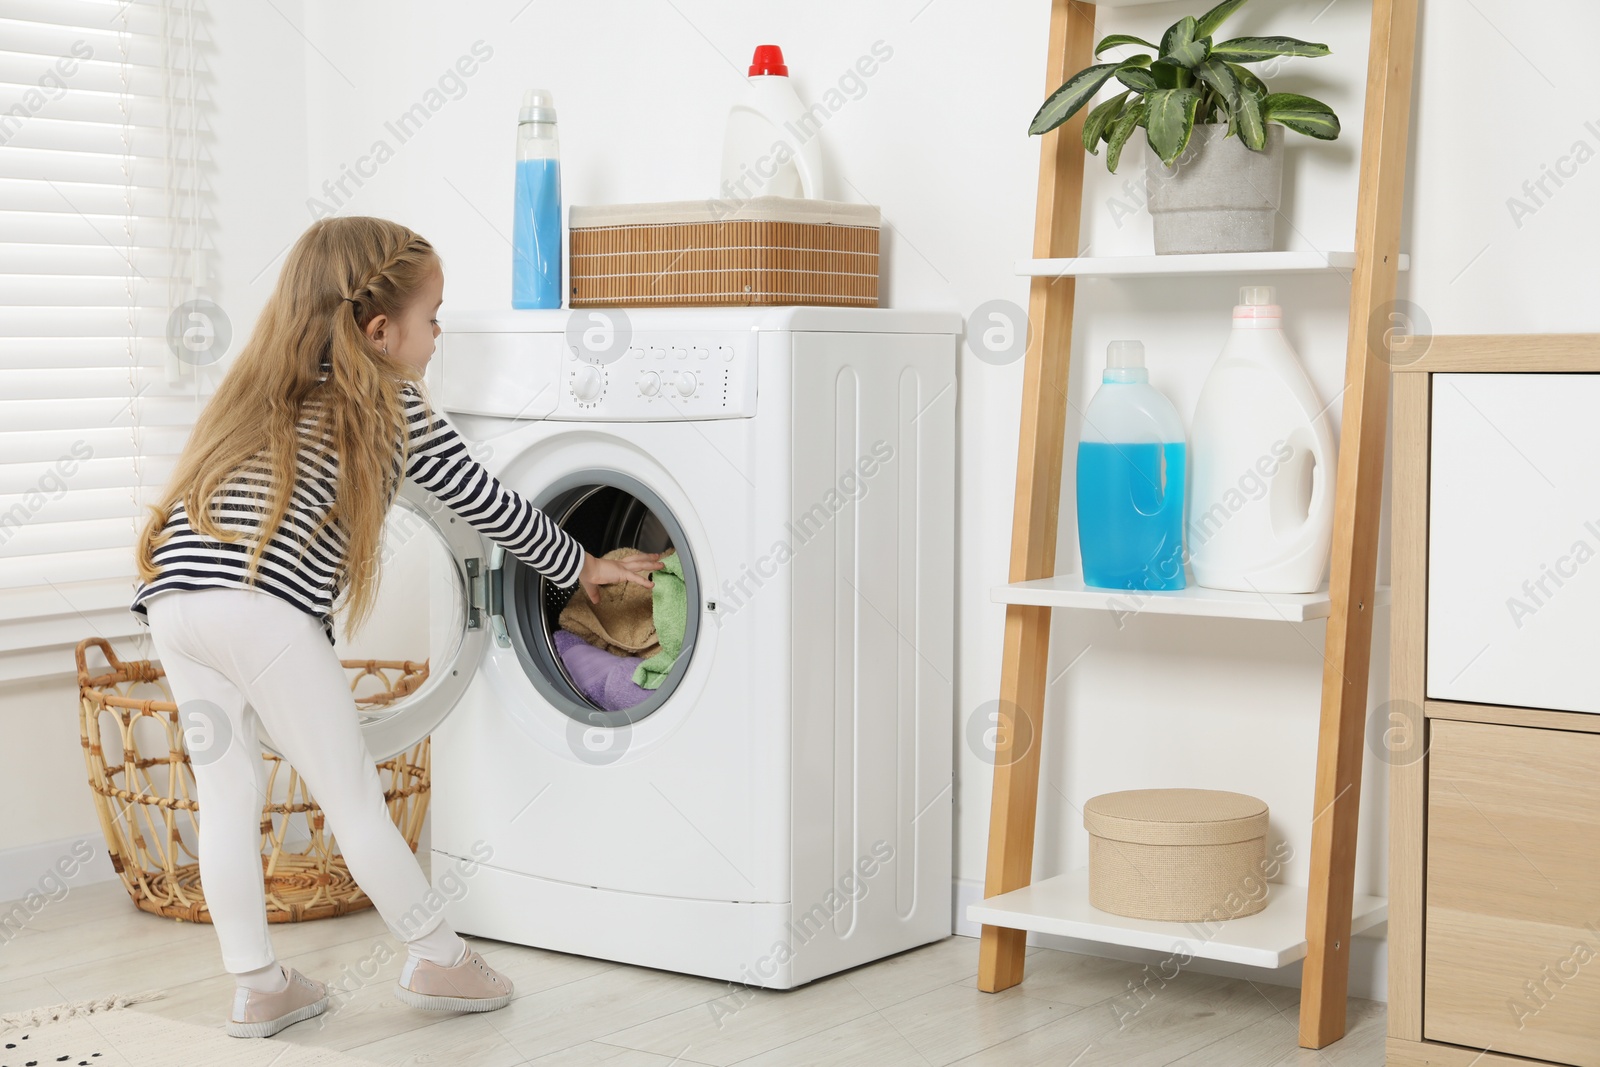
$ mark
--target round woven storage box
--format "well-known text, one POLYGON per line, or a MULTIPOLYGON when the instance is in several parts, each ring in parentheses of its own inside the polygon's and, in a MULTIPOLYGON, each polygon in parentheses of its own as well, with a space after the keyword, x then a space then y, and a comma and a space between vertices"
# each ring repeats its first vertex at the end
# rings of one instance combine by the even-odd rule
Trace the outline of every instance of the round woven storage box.
POLYGON ((1195 789, 1149 789, 1105 794, 1091 798, 1083 807, 1083 824, 1090 834, 1089 869, 1090 902, 1093 907, 1121 916, 1170 921, 1214 921, 1255 914, 1267 905, 1265 876, 1268 809, 1264 801, 1240 793, 1195 789))
MULTIPOLYGON (((194 781, 176 706, 158 663, 145 660, 119 661, 106 640, 88 637, 75 648, 80 697, 80 731, 93 797, 113 865, 138 909, 180 920, 210 922, 198 870, 198 804, 194 799, 194 781), (89 648, 97 647, 110 667, 92 669, 87 662, 89 648)), ((292 922, 340 915, 371 907, 371 902, 350 876, 331 834, 325 832, 323 814, 292 767, 264 751, 268 800, 261 817, 263 874, 269 923, 292 922)), ((412 850, 416 850, 430 795, 429 738, 402 755, 376 764, 390 812, 412 850)), ((426 661, 345 660, 357 706, 366 711, 413 692, 429 675, 426 661)))

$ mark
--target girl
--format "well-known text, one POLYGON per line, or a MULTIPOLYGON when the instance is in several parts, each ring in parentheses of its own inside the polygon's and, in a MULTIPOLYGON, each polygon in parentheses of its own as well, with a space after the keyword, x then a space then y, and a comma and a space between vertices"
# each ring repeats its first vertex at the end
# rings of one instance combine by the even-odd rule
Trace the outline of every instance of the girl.
POLYGON ((576 583, 597 603, 599 586, 625 580, 651 586, 644 572, 660 569, 659 553, 609 560, 592 557, 572 537, 473 460, 452 426, 432 412, 420 383, 440 332, 435 316, 443 298, 443 267, 429 242, 406 227, 378 218, 336 217, 315 222, 295 243, 251 336, 195 424, 169 485, 136 543, 140 579, 131 608, 147 624, 185 726, 203 725, 214 744, 189 746, 199 805, 199 871, 225 966, 238 980, 227 1032, 238 1037, 265 1037, 326 1009, 326 986, 276 962, 269 940, 260 855, 260 818, 267 798, 256 724, 263 725, 320 804, 351 872, 408 953, 395 994, 414 1008, 487 1011, 508 1004, 513 988, 442 917, 419 933, 402 930, 401 919, 428 912, 429 882, 388 812, 344 670, 333 647, 332 613, 342 593, 347 638, 368 617, 376 592, 384 520, 404 476, 424 487, 482 533, 565 589, 576 583))

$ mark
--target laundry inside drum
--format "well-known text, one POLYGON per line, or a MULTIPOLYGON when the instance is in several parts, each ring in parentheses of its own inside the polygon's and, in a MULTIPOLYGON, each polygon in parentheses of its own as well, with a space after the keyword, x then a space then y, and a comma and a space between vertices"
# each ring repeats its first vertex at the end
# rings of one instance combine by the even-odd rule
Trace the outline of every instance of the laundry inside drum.
POLYGON ((613 484, 587 484, 564 490, 542 509, 594 557, 621 559, 640 553, 659 553, 668 567, 642 573, 649 585, 625 581, 597 587, 598 603, 591 601, 580 584, 564 590, 541 578, 538 582, 540 628, 549 662, 560 673, 560 681, 582 704, 602 712, 618 713, 660 702, 676 683, 676 666, 688 655, 686 559, 679 556, 674 534, 677 523, 657 500, 647 504, 637 493, 613 484))

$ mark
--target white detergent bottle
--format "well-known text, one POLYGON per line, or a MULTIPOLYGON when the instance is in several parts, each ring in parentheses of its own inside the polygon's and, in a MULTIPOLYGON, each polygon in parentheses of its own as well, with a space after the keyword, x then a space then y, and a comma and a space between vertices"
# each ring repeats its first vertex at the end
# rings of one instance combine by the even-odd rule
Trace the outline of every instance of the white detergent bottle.
POLYGON ((1230 338, 1208 376, 1196 405, 1190 438, 1191 475, 1188 543, 1195 582, 1203 587, 1271 593, 1307 593, 1319 590, 1328 567, 1332 530, 1337 451, 1326 408, 1282 331, 1282 314, 1272 287, 1243 287, 1230 338))
POLYGON ((725 130, 722 159, 720 198, 736 204, 760 195, 824 199, 819 131, 816 116, 810 115, 791 84, 780 46, 768 44, 756 47, 743 98, 730 109, 725 130))

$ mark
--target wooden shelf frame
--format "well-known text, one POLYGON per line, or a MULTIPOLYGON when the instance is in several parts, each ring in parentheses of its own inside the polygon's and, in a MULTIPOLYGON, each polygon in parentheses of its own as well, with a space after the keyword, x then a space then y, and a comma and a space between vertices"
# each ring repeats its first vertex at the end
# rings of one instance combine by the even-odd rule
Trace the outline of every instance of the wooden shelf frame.
MULTIPOLYGON (((1396 359, 1384 344, 1395 289, 1419 0, 1373 0, 1346 357, 1346 388, 1340 439, 1314 798, 1310 881, 1306 891, 1306 942, 1298 1041, 1305 1048, 1322 1048, 1344 1036, 1354 893, 1354 878, 1390 370, 1396 359)), ((1029 318, 1034 328, 1024 366, 1009 585, 1054 577, 1076 277, 1035 275, 1030 283, 1029 318)), ((985 888, 985 900, 1031 885, 1038 798, 1043 712, 1052 606, 1011 602, 1006 609, 1000 700, 1027 721, 999 735, 995 761, 985 888), (1011 748, 1022 737, 1030 740, 1021 752, 1011 748)), ((1081 144, 1084 111, 1041 138, 1033 260, 1069 260, 1078 256, 1086 156, 1081 144)), ((1048 93, 1093 61, 1096 5, 1082 0, 1052 0, 1044 91, 1048 93)), ((1023 981, 1027 929, 987 925, 982 928, 978 984, 984 991, 1001 991, 1023 981)))

